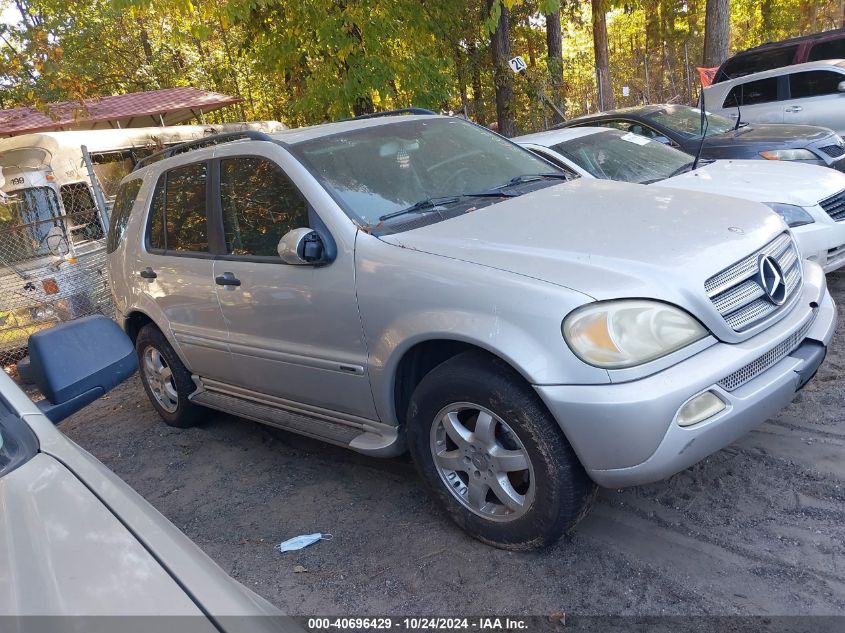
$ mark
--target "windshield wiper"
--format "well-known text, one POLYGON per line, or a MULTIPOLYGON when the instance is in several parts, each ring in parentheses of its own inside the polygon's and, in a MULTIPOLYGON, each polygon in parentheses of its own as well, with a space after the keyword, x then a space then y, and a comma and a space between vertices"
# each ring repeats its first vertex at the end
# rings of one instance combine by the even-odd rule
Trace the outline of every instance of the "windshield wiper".
POLYGON ((511 179, 506 183, 491 188, 489 191, 495 191, 507 188, 516 185, 540 180, 547 179, 552 179, 569 180, 569 176, 564 173, 549 172, 551 173, 547 173, 527 174, 518 176, 511 179))
POLYGON ((465 193, 459 195, 440 197, 433 197, 422 200, 408 207, 379 217, 379 221, 381 222, 407 214, 421 212, 438 207, 443 207, 454 204, 468 198, 498 197, 507 198, 516 197, 518 194, 504 192, 494 189, 488 191, 465 193))
POLYGON ((517 197, 520 193, 509 193, 504 191, 512 186, 547 179, 564 180, 568 181, 570 178, 566 173, 553 173, 547 173, 527 174, 518 176, 511 179, 507 182, 493 187, 485 191, 468 194, 467 195, 482 197, 500 196, 505 197, 517 197))
POLYGON ((442 206, 453 204, 461 200, 462 196, 447 196, 445 197, 433 197, 424 199, 406 208, 380 216, 379 221, 384 221, 407 214, 420 212, 442 206))
POLYGON ((695 163, 691 161, 674 170, 666 176, 662 176, 659 178, 651 179, 643 181, 639 184, 652 184, 663 180, 668 179, 686 172, 691 171, 694 164, 695 163))
POLYGON ((520 194, 510 193, 503 190, 515 185, 546 179, 552 179, 569 180, 569 175, 562 173, 542 173, 521 175, 513 178, 505 183, 480 192, 470 192, 452 196, 426 198, 406 208, 383 215, 378 218, 380 222, 407 214, 420 212, 442 206, 454 204, 466 198, 477 197, 515 197, 520 194))
POLYGON ((669 178, 691 171, 694 163, 692 161, 685 164, 671 172, 666 178, 669 178))

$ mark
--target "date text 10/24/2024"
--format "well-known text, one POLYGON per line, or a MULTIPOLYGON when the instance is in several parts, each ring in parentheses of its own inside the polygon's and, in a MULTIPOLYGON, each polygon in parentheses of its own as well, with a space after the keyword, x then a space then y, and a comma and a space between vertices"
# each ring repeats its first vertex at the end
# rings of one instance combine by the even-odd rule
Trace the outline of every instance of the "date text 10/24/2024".
POLYGON ((530 627, 527 619, 506 617, 492 617, 459 618, 444 617, 406 617, 402 618, 382 617, 361 617, 307 618, 307 628, 312 631, 327 630, 343 630, 352 631, 363 630, 402 631, 437 631, 456 630, 477 631, 485 633, 492 633, 516 631, 528 631, 530 627))

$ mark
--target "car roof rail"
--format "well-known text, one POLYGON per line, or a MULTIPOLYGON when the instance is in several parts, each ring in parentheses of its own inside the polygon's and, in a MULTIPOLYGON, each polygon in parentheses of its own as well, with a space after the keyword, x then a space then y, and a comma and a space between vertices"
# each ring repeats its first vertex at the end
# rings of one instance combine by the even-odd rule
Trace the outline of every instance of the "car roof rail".
POLYGON ((415 115, 436 115, 437 113, 428 109, 413 107, 405 108, 366 114, 356 116, 348 120, 358 120, 382 117, 406 114, 415 115))
POLYGON ((239 140, 256 140, 261 141, 274 142, 274 138, 263 132, 252 130, 244 130, 246 131, 224 133, 207 136, 170 147, 146 157, 137 162, 133 168, 133 172, 138 170, 151 164, 170 157, 193 150, 239 140))

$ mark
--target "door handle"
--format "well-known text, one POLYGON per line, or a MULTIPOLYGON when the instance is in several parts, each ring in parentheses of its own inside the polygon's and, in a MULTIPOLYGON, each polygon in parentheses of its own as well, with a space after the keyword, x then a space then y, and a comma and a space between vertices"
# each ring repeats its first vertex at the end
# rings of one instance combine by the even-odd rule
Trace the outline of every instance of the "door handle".
POLYGON ((795 112, 799 112, 803 110, 803 106, 790 106, 786 108, 785 107, 785 112, 793 113, 795 112))
POLYGON ((217 285, 226 286, 241 286, 241 281, 235 277, 233 273, 229 272, 225 272, 221 275, 216 277, 215 281, 217 285))
POLYGON ((157 274, 149 267, 148 267, 138 273, 142 278, 150 280, 157 278, 157 274))

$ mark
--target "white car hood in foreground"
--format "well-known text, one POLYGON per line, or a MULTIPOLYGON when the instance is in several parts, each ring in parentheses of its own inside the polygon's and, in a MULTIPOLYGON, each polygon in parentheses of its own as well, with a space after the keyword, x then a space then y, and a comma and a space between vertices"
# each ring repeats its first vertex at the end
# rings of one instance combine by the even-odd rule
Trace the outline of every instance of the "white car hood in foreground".
POLYGON ((775 161, 757 160, 718 160, 699 169, 660 181, 652 186, 679 188, 731 196, 759 202, 775 202, 807 207, 815 206, 819 201, 845 190, 845 174, 831 168, 775 161))
POLYGON ((676 302, 679 295, 703 297, 705 280, 763 246, 787 228, 780 218, 764 206, 744 200, 675 189, 598 180, 581 179, 519 196, 460 216, 415 229, 381 237, 390 244, 505 270, 561 285, 601 299, 623 296, 648 296, 676 302))
POLYGON ((282 631, 303 631, 292 621, 279 619, 281 611, 230 577, 178 529, 100 462, 64 436, 4 373, 0 371, 0 392, 12 415, 20 417, 36 436, 40 452, 0 479, 0 616, 87 616, 92 619, 70 622, 82 630, 103 629, 125 629, 130 620, 95 620, 100 616, 194 616, 174 625, 172 620, 145 621, 135 628, 153 631, 185 630, 214 633, 236 629, 239 633, 278 633, 282 631))

